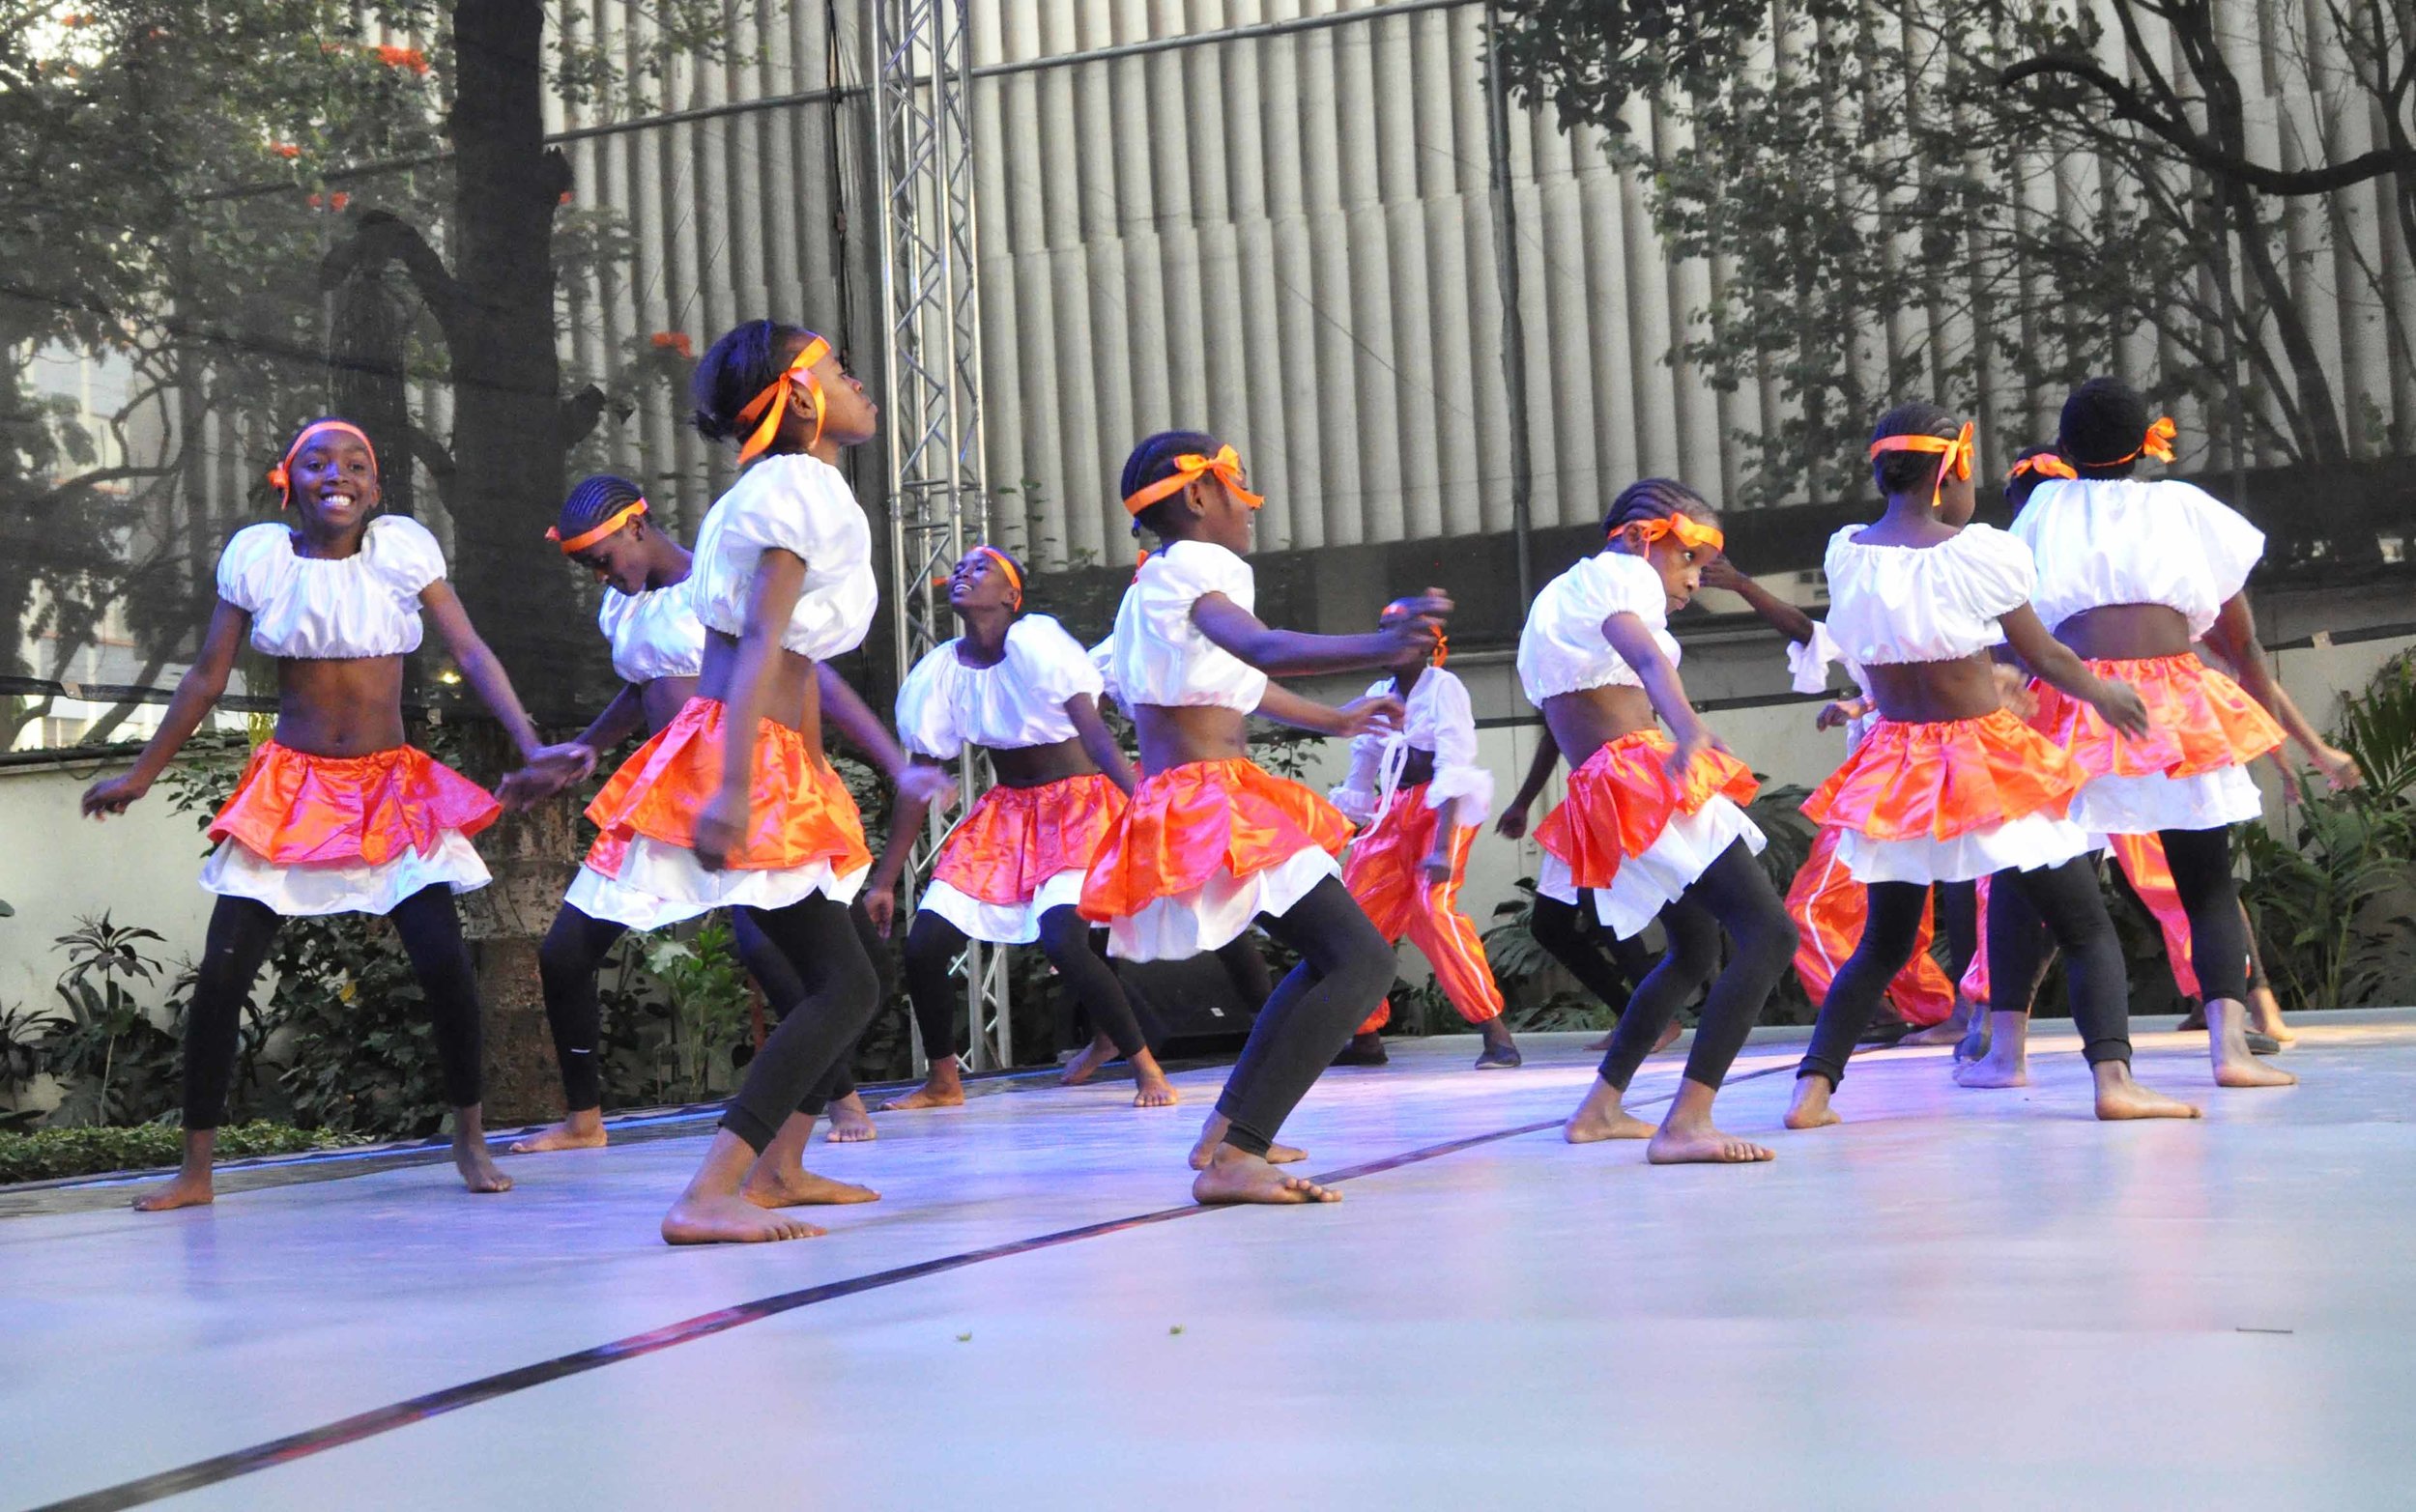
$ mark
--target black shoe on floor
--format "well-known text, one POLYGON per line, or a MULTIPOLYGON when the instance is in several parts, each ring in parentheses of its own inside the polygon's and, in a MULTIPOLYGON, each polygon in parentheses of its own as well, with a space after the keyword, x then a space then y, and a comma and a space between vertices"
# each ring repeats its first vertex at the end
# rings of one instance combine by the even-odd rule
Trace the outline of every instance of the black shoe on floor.
POLYGON ((1389 1058, 1379 1033, 1355 1034, 1340 1053, 1336 1056, 1332 1064, 1336 1066, 1375 1066, 1388 1064, 1389 1058))

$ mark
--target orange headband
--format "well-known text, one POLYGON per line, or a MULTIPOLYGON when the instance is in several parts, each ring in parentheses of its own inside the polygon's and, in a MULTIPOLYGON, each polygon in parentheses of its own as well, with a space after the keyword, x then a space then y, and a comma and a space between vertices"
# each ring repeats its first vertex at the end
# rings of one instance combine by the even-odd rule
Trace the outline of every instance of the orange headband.
POLYGON ((2175 461, 2174 442, 2177 439, 2177 426, 2170 416, 2162 416, 2149 426, 2141 445, 2132 452, 2104 464, 2088 464, 2093 467, 2121 465, 2143 455, 2168 464, 2175 461))
POLYGON ((567 539, 561 537, 558 527, 549 527, 545 533, 547 539, 557 541, 563 555, 569 556, 595 544, 618 530, 632 519, 648 513, 648 505, 645 498, 640 498, 592 528, 567 539))
POLYGON ((1448 657, 1448 636, 1439 632, 1431 659, 1431 665, 1442 668, 1448 657))
POLYGON ((737 414, 739 424, 755 423, 759 414, 762 418, 741 447, 737 461, 743 466, 764 452, 772 443, 790 402, 794 378, 803 377, 814 403, 814 429, 807 446, 818 444, 823 430, 826 408, 824 390, 810 369, 830 353, 829 343, 821 336, 808 332, 809 339, 790 366, 737 414))
POLYGON ((324 419, 308 425, 298 435, 281 460, 266 473, 267 480, 280 493, 280 509, 290 506, 292 496, 290 467, 311 437, 324 431, 338 431, 358 438, 369 452, 373 471, 378 471, 374 445, 362 430, 349 422, 338 419, 324 419))
POLYGON ((1950 473, 1961 481, 1971 476, 1974 427, 1972 422, 1966 420, 1956 437, 1949 439, 1924 434, 1914 434, 1884 437, 1871 443, 1867 455, 1874 463, 1884 454, 1893 452, 1939 454, 1942 458, 1933 492, 1932 508, 1938 508, 1941 498, 1943 482, 1950 473))
POLYGON ((2043 453, 2016 461, 2007 474, 2007 483, 2026 475, 2041 478, 2077 479, 2078 475, 2072 465, 2060 456, 2051 453, 2043 453))
POLYGON ((1610 533, 1614 535, 1632 532, 1639 545, 1648 546, 1665 536, 1673 536, 1690 550, 1724 551, 1724 532, 1717 528, 1705 525, 1681 512, 1666 517, 1626 522, 1610 533))
POLYGON ((987 544, 975 546, 975 552, 989 556, 996 562, 1006 575, 1015 592, 1015 605, 1020 608, 1023 597, 1023 581, 1021 573, 1011 558, 1002 552, 987 544))
POLYGON ((1263 496, 1248 491, 1239 456, 1230 442, 1223 444, 1214 457, 1187 453, 1173 458, 1174 473, 1143 487, 1123 499, 1129 514, 1136 515, 1150 505, 1177 492, 1205 474, 1214 474, 1253 511, 1263 504, 1263 496))

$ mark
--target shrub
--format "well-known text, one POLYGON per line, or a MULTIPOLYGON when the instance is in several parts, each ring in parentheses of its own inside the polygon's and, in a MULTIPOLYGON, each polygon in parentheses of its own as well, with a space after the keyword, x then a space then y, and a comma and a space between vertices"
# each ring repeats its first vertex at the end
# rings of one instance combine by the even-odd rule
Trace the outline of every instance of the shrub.
MULTIPOLYGON (((23 1133, 0 1133, 0 1184, 105 1173, 175 1166, 182 1157, 182 1131, 174 1127, 154 1124, 123 1127, 57 1127, 23 1133)), ((306 1130, 277 1124, 259 1122, 220 1127, 216 1152, 221 1159, 291 1154, 338 1147, 351 1142, 325 1130, 306 1130)))

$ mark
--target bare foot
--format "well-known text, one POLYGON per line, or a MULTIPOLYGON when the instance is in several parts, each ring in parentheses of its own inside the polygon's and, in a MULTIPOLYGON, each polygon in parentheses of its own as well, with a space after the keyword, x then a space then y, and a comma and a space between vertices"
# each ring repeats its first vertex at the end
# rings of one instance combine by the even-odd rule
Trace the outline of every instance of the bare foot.
POLYGON ((1612 1035, 1606 1034, 1596 1040, 1587 1044, 1584 1048, 1588 1053, 1599 1053, 1606 1052, 1611 1042, 1612 1035))
POLYGON ((2199 1107, 2145 1088, 2132 1078, 2128 1065, 2119 1061, 2108 1061, 2094 1066, 2096 1117, 2106 1122, 2149 1119, 2196 1119, 2202 1116, 2199 1107))
POLYGON ((1753 1163, 1774 1159, 1774 1153, 1766 1147, 1726 1134, 1707 1121, 1699 1125, 1682 1127, 1666 1124, 1653 1135, 1645 1153, 1650 1164, 1707 1163, 1753 1163))
POLYGON ((2208 1028, 2204 1004, 2195 999, 2191 999, 2192 1006, 2175 1026, 2176 1032, 2203 1032, 2208 1028))
POLYGON ((2267 1036, 2284 1047, 2297 1042, 2299 1036, 2285 1020, 2278 1000, 2269 987, 2251 988, 2249 1000, 2250 1018, 2248 1028, 2267 1036))
MULTIPOLYGON (((1684 1026, 1673 1015, 1648 1055, 1658 1054, 1668 1049, 1684 1032, 1684 1026)), ((1607 1051, 1612 1041, 1613 1035, 1607 1034, 1585 1047, 1588 1052, 1598 1053, 1607 1051)))
POLYGON ((676 1244, 776 1241, 823 1236, 825 1230, 775 1212, 767 1212, 742 1196, 701 1194, 692 1191, 683 1195, 662 1221, 661 1234, 666 1242, 676 1244))
POLYGON ((1344 1067, 1361 1066, 1374 1066, 1388 1064, 1389 1058, 1380 1034, 1375 1032, 1355 1034, 1333 1060, 1332 1065, 1344 1067))
POLYGON ((492 1194, 509 1190, 514 1183, 495 1165, 485 1139, 479 1110, 475 1107, 455 1109, 456 1127, 452 1150, 453 1159, 467 1188, 474 1193, 492 1194))
POLYGON ((878 1201, 881 1194, 868 1187, 832 1179, 801 1169, 769 1172, 761 1160, 749 1175, 742 1193, 746 1201, 762 1208, 858 1204, 878 1201))
POLYGON ((852 1093, 845 1098, 830 1104, 826 1110, 832 1126, 825 1136, 825 1142, 839 1144, 869 1142, 877 1138, 877 1129, 871 1119, 860 1095, 852 1093))
POLYGON ((1654 1126, 1625 1111, 1621 1093, 1597 1075, 1590 1086, 1585 1099, 1564 1125, 1564 1138, 1569 1144, 1583 1144, 1614 1139, 1642 1140, 1654 1137, 1654 1126))
POLYGON ((1957 1044, 1963 1040, 1974 1015, 1973 1004, 1957 988, 1952 1008, 1947 1017, 1934 1025, 1914 1030, 1898 1041, 1898 1044, 1913 1045, 1957 1044))
POLYGON ((2295 1074, 2257 1061, 2246 1041, 2247 1011, 2245 1005, 2229 999, 2208 1003, 2209 1044, 2214 1082, 2220 1087, 2238 1089, 2293 1086, 2297 1081, 2295 1074))
POLYGON ((1649 1164, 1710 1163, 1754 1163, 1774 1159, 1773 1151, 1755 1143, 1726 1134, 1713 1124, 1711 1111, 1718 1089, 1691 1078, 1683 1078, 1672 1107, 1646 1149, 1649 1164))
POLYGON ((913 1092, 888 1100, 880 1105, 880 1111, 907 1111, 932 1108, 963 1106, 964 1099, 961 1076, 956 1074, 951 1061, 949 1073, 943 1075, 938 1069, 940 1063, 935 1063, 933 1072, 922 1087, 913 1092))
POLYGON ((1178 1105, 1180 1095, 1167 1079, 1163 1070, 1153 1070, 1145 1073, 1136 1069, 1136 1090, 1133 1105, 1136 1107, 1163 1107, 1178 1105))
POLYGON ((1113 1040, 1101 1033, 1065 1067, 1060 1085, 1077 1086, 1084 1084, 1101 1069, 1112 1061, 1117 1053, 1113 1040))
POLYGON ((563 1121, 547 1127, 507 1146, 507 1153, 517 1155, 606 1147, 609 1139, 598 1108, 570 1112, 563 1121))
POLYGON ((1817 1073, 1800 1076, 1797 1079, 1790 1106, 1782 1121, 1790 1130, 1805 1130, 1839 1124, 1842 1119, 1829 1107, 1834 1089, 1826 1076, 1817 1073))
POLYGON ((1285 1205, 1338 1202, 1342 1194, 1304 1178, 1282 1175, 1271 1162, 1228 1145, 1220 1145, 1194 1182, 1193 1194, 1194 1201, 1203 1205, 1240 1203, 1285 1205))
MULTIPOLYGON (((1229 1128, 1229 1120, 1221 1113, 1212 1113, 1203 1126, 1202 1132, 1189 1158, 1190 1167, 1197 1171, 1207 1170, 1217 1151, 1222 1147, 1225 1135, 1229 1128)), ((1307 1151, 1279 1143, 1272 1143, 1264 1158, 1271 1164, 1298 1163, 1307 1159, 1307 1151)))
POLYGON ((212 1204, 216 1198, 211 1172, 206 1163, 199 1172, 182 1171, 167 1183, 147 1190, 132 1203, 134 1211, 152 1212, 212 1204))
POLYGON ((2027 1086, 2027 1032, 2028 1025, 2028 1013, 1992 1011, 1988 1016, 1988 1048, 1985 1054, 1958 1067, 1953 1075, 1958 1085, 1973 1089, 2003 1089, 2027 1086))

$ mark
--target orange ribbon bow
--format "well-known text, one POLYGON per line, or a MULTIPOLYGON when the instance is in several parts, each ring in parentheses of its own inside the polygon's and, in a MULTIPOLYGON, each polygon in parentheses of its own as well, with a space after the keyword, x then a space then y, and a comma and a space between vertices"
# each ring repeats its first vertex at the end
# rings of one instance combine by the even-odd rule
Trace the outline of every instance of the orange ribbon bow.
POLYGON ((825 392, 811 369, 832 350, 825 338, 810 332, 808 341, 787 370, 750 401, 736 415, 740 424, 759 423, 742 445, 737 459, 742 466, 763 453, 774 441, 791 399, 794 380, 802 377, 813 400, 814 428, 808 442, 809 450, 821 437, 826 413, 825 392))
POLYGON ((2042 453, 2017 460, 2009 471, 2006 479, 2008 483, 2026 475, 2039 478, 2077 479, 2078 472, 2068 461, 2053 453, 2042 453))
POLYGON ((1692 550, 1717 552, 1724 550, 1724 532, 1718 528, 1706 525, 1683 513, 1661 518, 1628 522, 1612 533, 1631 533, 1640 545, 1647 546, 1665 536, 1675 536, 1681 544, 1692 550))
POLYGON ((324 419, 308 425, 298 435, 280 461, 266 473, 267 481, 280 493, 280 509, 290 506, 292 499, 290 466, 311 438, 323 432, 338 432, 358 438, 369 451, 373 472, 378 471, 374 446, 365 433, 352 423, 338 419, 324 419))
POLYGON ((567 539, 561 538, 558 527, 548 527, 544 538, 558 542, 563 555, 573 555, 610 536, 634 518, 649 513, 646 499, 640 498, 592 528, 567 539))
POLYGON ((1967 420, 1953 439, 1924 434, 1898 435, 1882 438, 1870 445, 1867 455, 1872 461, 1888 452, 1911 452, 1941 455, 1941 462, 1933 492, 1932 508, 1936 509, 1941 500, 1943 482, 1950 473, 1960 481, 1971 477, 1974 425, 1967 420))
POLYGON ((1249 491, 1238 452, 1227 442, 1212 457, 1187 453, 1173 458, 1174 473, 1143 487, 1123 500, 1129 514, 1136 515, 1159 500, 1172 495, 1203 475, 1213 474, 1251 509, 1258 509, 1263 503, 1263 496, 1249 491))

